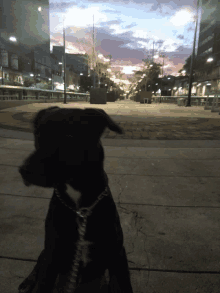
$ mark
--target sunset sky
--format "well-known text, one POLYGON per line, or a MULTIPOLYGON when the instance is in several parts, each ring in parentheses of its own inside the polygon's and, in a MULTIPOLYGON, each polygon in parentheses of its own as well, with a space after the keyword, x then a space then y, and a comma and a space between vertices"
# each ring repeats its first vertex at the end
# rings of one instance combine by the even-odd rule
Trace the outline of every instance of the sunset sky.
MULTIPOLYGON (((107 55, 112 54, 112 70, 118 70, 122 72, 125 80, 131 76, 134 70, 140 69, 143 63, 142 61, 148 54, 152 56, 153 40, 155 43, 154 47, 155 55, 159 52, 163 53, 167 56, 164 60, 165 66, 165 74, 171 74, 176 75, 185 63, 185 59, 192 53, 192 49, 195 25, 194 20, 196 9, 196 0, 175 0, 171 1, 159 0, 154 0, 146 1, 138 0, 128 1, 124 0, 118 1, 84 1, 82 2, 50 0, 50 25, 51 49, 53 45, 63 45, 63 16, 65 17, 66 39, 66 52, 71 53, 92 53, 92 47, 93 17, 94 14, 95 36, 95 48, 102 60, 107 55)), ((163 62, 162 58, 158 58, 156 62, 163 62)))

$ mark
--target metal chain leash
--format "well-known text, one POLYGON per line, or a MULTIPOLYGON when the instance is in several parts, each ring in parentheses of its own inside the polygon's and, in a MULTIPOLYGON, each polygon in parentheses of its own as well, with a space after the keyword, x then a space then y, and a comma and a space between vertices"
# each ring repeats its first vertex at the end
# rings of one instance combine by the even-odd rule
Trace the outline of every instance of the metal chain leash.
POLYGON ((93 209, 100 200, 104 197, 109 195, 108 188, 107 186, 104 191, 98 197, 94 204, 88 208, 81 208, 78 210, 76 210, 66 204, 61 197, 57 189, 55 189, 55 194, 60 200, 64 205, 73 211, 81 218, 82 218, 82 222, 79 226, 79 239, 77 243, 76 247, 75 259, 72 260, 71 269, 71 270, 68 276, 68 282, 66 286, 67 290, 66 293, 73 293, 76 288, 76 284, 79 266, 82 254, 82 247, 84 242, 84 238, 86 230, 87 218, 91 214, 93 209))

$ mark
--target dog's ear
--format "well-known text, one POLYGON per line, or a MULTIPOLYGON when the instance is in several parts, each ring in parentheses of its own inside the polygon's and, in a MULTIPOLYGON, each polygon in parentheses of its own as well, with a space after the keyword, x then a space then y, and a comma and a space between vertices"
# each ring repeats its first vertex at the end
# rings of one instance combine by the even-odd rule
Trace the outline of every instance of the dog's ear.
POLYGON ((98 135, 98 138, 100 138, 104 131, 107 126, 110 130, 115 132, 119 134, 123 134, 124 132, 122 128, 112 120, 112 119, 103 109, 91 108, 86 108, 84 111, 85 116, 87 117, 90 125, 92 125, 92 129, 91 129, 93 133, 94 134, 98 135))

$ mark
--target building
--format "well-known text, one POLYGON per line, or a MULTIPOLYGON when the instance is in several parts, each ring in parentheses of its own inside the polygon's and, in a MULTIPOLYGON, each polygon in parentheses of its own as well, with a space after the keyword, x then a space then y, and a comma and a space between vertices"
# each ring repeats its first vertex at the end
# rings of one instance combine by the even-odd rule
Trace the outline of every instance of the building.
MULTIPOLYGON (((88 55, 86 54, 71 54, 67 53, 65 54, 66 64, 66 87, 73 90, 78 90, 81 84, 85 82, 85 78, 87 82, 87 80, 90 72, 88 64, 88 55)), ((62 73, 62 77, 64 77, 64 46, 53 46, 53 55, 56 56, 56 57, 59 62, 60 70, 62 73)))
MULTIPOLYGON (((179 76, 175 77, 174 85, 173 86, 171 96, 186 96, 188 95, 189 85, 189 80, 188 76, 179 76)), ((196 89, 194 85, 193 85, 191 93, 192 93, 192 95, 196 93, 196 89)))
MULTIPOLYGON (((71 68, 71 70, 77 74, 81 75, 88 76, 89 72, 88 59, 88 55, 86 54, 71 54, 67 53, 65 54, 66 60, 66 68, 71 68)), ((64 49, 64 47, 62 46, 53 46, 53 53, 58 59, 60 63, 63 63, 64 49)))
POLYGON ((89 72, 88 59, 88 55, 86 54, 66 54, 66 65, 72 68, 74 72, 80 75, 87 76, 88 76, 89 72))
POLYGON ((49 17, 49 0, 18 0, 14 1, 2 0, 0 2, 0 51, 1 49, 0 57, 0 61, 3 66, 3 71, 9 78, 17 72, 17 75, 22 75, 22 78, 29 77, 31 73, 37 78, 46 80, 51 77, 50 46, 49 17))
POLYGON ((219 0, 201 0, 201 8, 202 12, 200 26, 198 48, 196 60, 197 64, 196 75, 196 79, 198 83, 197 94, 199 95, 203 95, 211 93, 220 90, 220 21, 219 17, 220 11, 220 4, 219 0), (209 61, 213 59, 210 63, 209 61))

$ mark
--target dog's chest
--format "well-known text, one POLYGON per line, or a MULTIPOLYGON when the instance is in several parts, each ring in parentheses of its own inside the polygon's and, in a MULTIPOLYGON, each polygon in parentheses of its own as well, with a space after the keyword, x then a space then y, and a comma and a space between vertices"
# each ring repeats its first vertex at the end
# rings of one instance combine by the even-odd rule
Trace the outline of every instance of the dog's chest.
MULTIPOLYGON (((90 246, 94 244, 92 243, 94 242, 88 241, 84 239, 82 242, 82 246, 81 259, 83 266, 84 267, 88 266, 86 265, 92 260, 89 258, 89 254, 90 246)), ((66 184, 67 188, 66 192, 70 197, 76 204, 77 210, 79 207, 79 201, 81 194, 80 192, 74 189, 68 184, 66 184)), ((76 219, 78 228, 79 230, 80 223, 79 219, 78 218, 76 219)))
POLYGON ((81 196, 81 193, 78 191, 74 189, 68 184, 66 184, 67 189, 66 192, 69 196, 75 203, 77 207, 78 209, 79 207, 79 200, 81 196))

